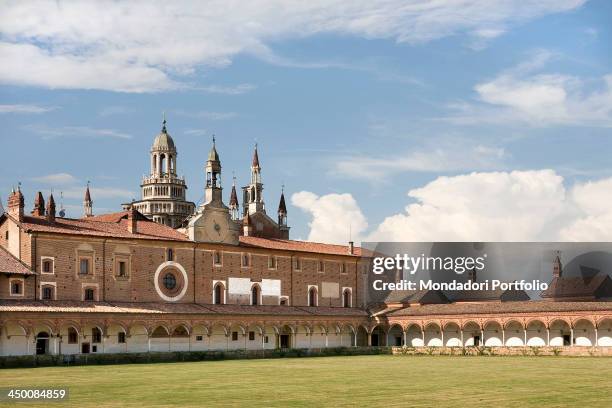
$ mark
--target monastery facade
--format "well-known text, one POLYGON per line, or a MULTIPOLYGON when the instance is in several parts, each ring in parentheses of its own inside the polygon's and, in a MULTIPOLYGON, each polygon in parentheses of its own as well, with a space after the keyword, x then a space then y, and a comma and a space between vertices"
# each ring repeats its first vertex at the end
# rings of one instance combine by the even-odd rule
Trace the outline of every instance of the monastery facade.
POLYGON ((342 347, 387 345, 434 346, 612 346, 612 285, 607 274, 587 283, 565 279, 560 258, 551 274, 553 291, 536 301, 502 292, 485 292, 450 298, 437 291, 395 291, 375 302, 367 297, 368 256, 352 243, 336 245, 290 240, 284 193, 280 198, 275 220, 266 213, 259 153, 256 146, 252 157, 250 182, 242 188, 242 211, 234 182, 227 206, 224 202, 221 181, 222 167, 215 140, 207 157, 204 202, 200 206, 186 200, 184 179, 177 176, 177 149, 165 125, 156 137, 151 150, 151 171, 141 184, 142 199, 125 205, 122 212, 95 215, 89 187, 85 193, 83 218, 74 219, 57 216, 53 194, 45 200, 40 192, 34 198, 32 211, 26 211, 25 199, 19 188, 10 194, 5 212, 0 215, 0 355, 107 353, 204 350, 342 347))

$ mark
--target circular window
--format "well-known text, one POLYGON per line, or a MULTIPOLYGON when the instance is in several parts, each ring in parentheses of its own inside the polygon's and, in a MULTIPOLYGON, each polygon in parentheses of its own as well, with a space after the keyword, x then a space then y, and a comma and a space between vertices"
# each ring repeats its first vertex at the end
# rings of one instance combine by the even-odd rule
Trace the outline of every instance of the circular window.
POLYGON ((176 278, 173 273, 168 273, 164 276, 163 281, 164 285, 166 289, 171 290, 175 289, 176 285, 176 278))

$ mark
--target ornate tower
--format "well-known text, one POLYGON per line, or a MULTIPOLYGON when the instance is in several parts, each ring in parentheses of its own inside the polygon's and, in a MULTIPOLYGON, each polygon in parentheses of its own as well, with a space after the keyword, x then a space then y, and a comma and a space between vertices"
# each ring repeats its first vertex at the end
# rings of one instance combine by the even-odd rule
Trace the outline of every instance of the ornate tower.
POLYGON ((281 190, 281 195, 279 203, 278 212, 278 222, 279 232, 280 238, 285 239, 289 239, 289 228, 287 224, 287 211, 284 194, 284 185, 281 190))
POLYGON ((87 184, 83 205, 84 213, 84 217, 89 217, 93 216, 93 202, 91 198, 89 186, 89 181, 87 184))
POLYGON ((155 138, 150 151, 150 175, 143 177, 141 188, 141 200, 123 205, 125 211, 133 205, 136 210, 153 221, 176 228, 180 227, 194 211, 195 204, 186 200, 186 192, 187 188, 184 177, 178 178, 177 173, 177 150, 173 140, 167 130, 165 116, 164 118, 161 131, 155 138))
POLYGON ((259 162, 257 143, 255 146, 251 168, 251 179, 250 184, 242 188, 243 190, 243 216, 247 213, 252 214, 257 212, 261 212, 265 213, 265 205, 263 199, 263 185, 261 181, 261 168, 259 162))
POLYGON ((232 188, 231 192, 229 205, 230 213, 232 220, 237 221, 239 220, 239 206, 236 189, 235 182, 236 178, 234 176, 233 179, 232 188))
POLYGON ((219 156, 216 149, 216 142, 213 136, 213 143, 209 153, 205 168, 206 177, 205 194, 205 202, 197 210, 195 215, 189 219, 187 227, 187 235, 191 240, 201 242, 217 242, 238 245, 239 241, 240 225, 234 221, 229 208, 223 203, 221 181, 221 164, 219 156))

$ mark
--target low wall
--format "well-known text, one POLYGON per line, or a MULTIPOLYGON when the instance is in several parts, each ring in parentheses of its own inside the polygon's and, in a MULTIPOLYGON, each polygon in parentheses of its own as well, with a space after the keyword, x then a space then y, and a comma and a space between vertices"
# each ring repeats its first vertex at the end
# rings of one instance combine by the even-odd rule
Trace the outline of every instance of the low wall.
POLYGON ((391 353, 394 355, 435 355, 458 356, 612 356, 612 347, 557 347, 545 346, 539 347, 531 346, 509 347, 494 347, 481 346, 477 347, 392 347, 391 353))

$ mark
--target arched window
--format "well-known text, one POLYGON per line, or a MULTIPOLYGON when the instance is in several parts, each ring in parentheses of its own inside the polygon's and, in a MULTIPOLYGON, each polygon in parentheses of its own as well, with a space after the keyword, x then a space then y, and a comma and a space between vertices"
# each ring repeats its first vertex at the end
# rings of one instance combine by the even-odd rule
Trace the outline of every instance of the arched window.
POLYGON ((223 286, 221 283, 217 283, 214 288, 214 296, 213 303, 216 304, 223 304, 223 286))
POLYGON ((308 306, 317 306, 317 291, 315 287, 311 287, 308 292, 308 306))
POLYGON ((101 343, 102 335, 102 333, 100 329, 96 327, 93 327, 92 330, 92 343, 101 343))
POLYGON ((163 154, 161 154, 160 157, 160 167, 159 171, 162 175, 163 174, 167 172, 165 165, 166 167, 166 156, 163 154))
POLYGON ((259 300, 260 294, 260 290, 258 285, 254 285, 252 288, 251 299, 251 303, 252 305, 256 305, 260 304, 259 300))
POLYGON ((351 307, 351 292, 349 289, 345 289, 343 293, 343 307, 347 307, 345 308, 351 307))
POLYGON ((43 265, 42 269, 43 273, 53 273, 53 268, 52 261, 48 259, 44 260, 42 265, 43 265))
POLYGON ((75 328, 71 327, 69 327, 68 330, 68 344, 77 344, 78 342, 78 333, 75 328))

